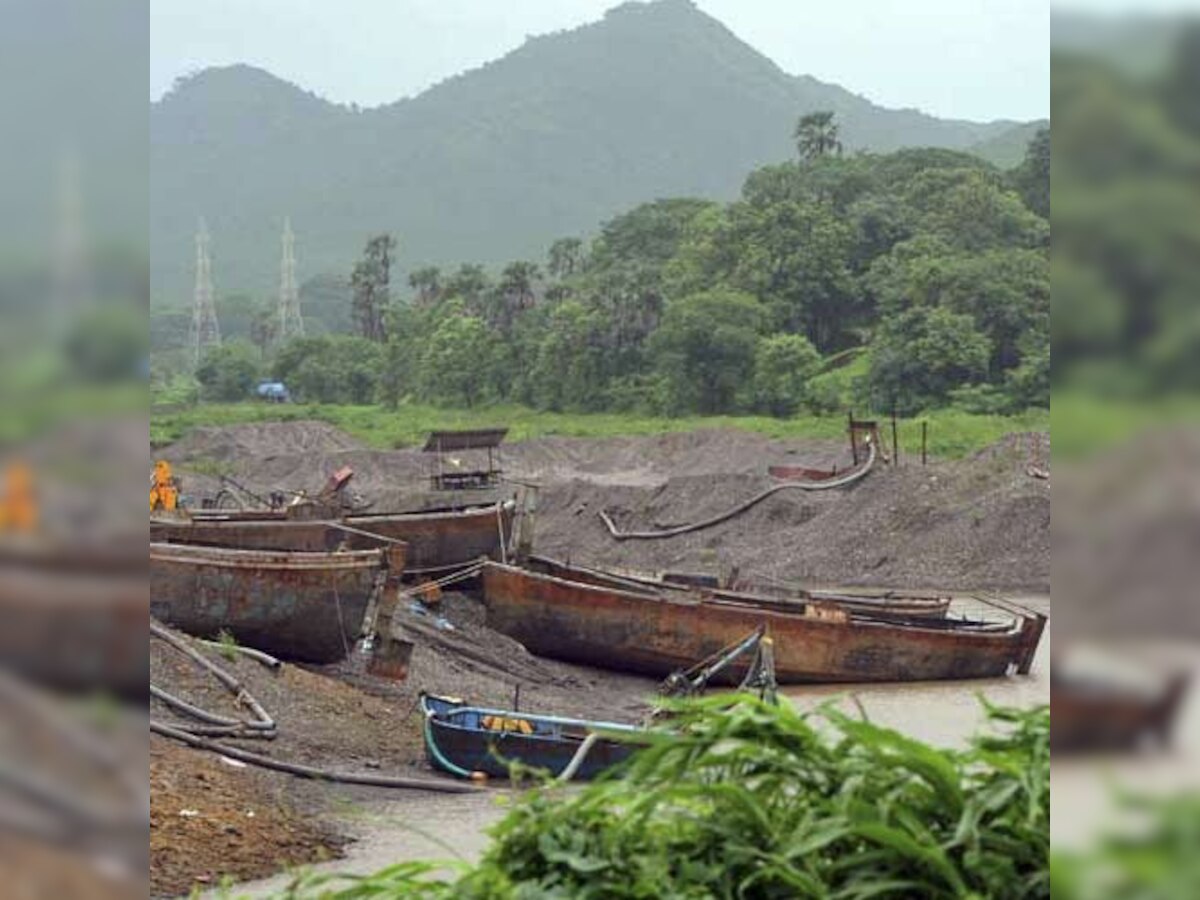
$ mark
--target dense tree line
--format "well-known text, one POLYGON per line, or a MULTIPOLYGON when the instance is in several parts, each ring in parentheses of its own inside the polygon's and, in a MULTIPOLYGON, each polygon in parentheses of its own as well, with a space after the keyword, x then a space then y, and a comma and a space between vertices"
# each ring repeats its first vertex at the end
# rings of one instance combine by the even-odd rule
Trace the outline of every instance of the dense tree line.
POLYGON ((906 413, 950 403, 993 412, 1049 403, 1048 134, 1036 137, 1022 166, 1008 174, 971 155, 932 148, 844 156, 833 116, 813 113, 799 120, 795 133, 800 160, 757 170, 748 177, 739 200, 726 204, 686 198, 649 202, 609 221, 592 242, 570 237, 553 242, 544 262, 514 261, 496 274, 470 263, 449 272, 426 266, 410 270, 406 294, 391 280, 399 249, 388 235, 372 237, 351 279, 356 336, 325 335, 284 345, 259 369, 285 381, 297 396, 326 402, 419 401, 461 406, 503 401, 569 411, 627 410, 709 414, 756 411, 779 416, 852 404, 906 413))

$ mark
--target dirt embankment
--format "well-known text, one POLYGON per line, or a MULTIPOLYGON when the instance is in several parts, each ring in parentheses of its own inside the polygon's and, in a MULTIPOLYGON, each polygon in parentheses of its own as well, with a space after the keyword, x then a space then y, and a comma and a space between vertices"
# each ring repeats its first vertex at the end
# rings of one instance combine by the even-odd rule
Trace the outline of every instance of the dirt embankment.
MULTIPOLYGON (((1045 434, 1013 435, 966 460, 882 466, 851 488, 819 493, 788 491, 773 496, 738 518, 701 532, 660 541, 616 542, 596 514, 606 508, 624 528, 649 529, 693 522, 726 510, 768 487, 767 466, 777 463, 845 467, 851 463, 842 442, 781 441, 735 430, 598 440, 547 438, 504 447, 504 467, 513 478, 540 484, 536 537, 540 552, 583 562, 652 570, 737 568, 744 575, 821 583, 1049 591, 1050 482, 1029 472, 1048 472, 1049 443, 1045 434)), ((466 597, 447 593, 437 611, 420 615, 402 600, 397 623, 416 643, 407 682, 397 684, 365 675, 361 656, 318 671, 288 665, 274 672, 247 658, 206 651, 245 684, 279 724, 277 740, 246 742, 249 749, 281 759, 345 771, 435 777, 424 763, 416 701, 420 690, 461 696, 481 705, 511 706, 519 685, 521 708, 618 721, 638 721, 655 686, 650 681, 538 659, 515 642, 486 628, 483 607, 466 597)), ((247 878, 339 853, 346 837, 324 825, 326 812, 375 797, 369 789, 344 788, 231 765, 221 759, 155 739, 152 745, 151 880, 155 895, 167 895, 228 876, 247 878)), ((317 490, 332 471, 346 464, 356 469, 354 488, 385 511, 424 489, 430 459, 417 451, 372 451, 325 424, 296 422, 198 430, 163 452, 184 476, 184 492, 196 498, 219 489, 218 473, 230 475, 262 495, 273 489, 317 490)), ((224 715, 239 714, 233 700, 194 663, 155 640, 151 656, 151 681, 191 702, 224 715)), ((156 704, 152 714, 170 721, 171 712, 156 704)))
MULTIPOLYGON (((766 469, 776 463, 848 467, 852 460, 841 441, 779 440, 736 430, 708 430, 643 437, 596 439, 544 438, 504 446, 502 459, 511 478, 539 483, 538 551, 584 562, 649 569, 684 568, 715 571, 736 566, 743 574, 825 584, 1048 592, 1050 572, 1050 482, 1031 473, 1049 471, 1049 437, 1044 433, 1013 434, 969 458, 955 461, 931 460, 927 467, 907 455, 897 467, 882 465, 854 487, 823 493, 785 491, 721 526, 667 540, 619 543, 610 537, 596 514, 606 508, 623 528, 649 529, 693 522, 728 509, 772 484, 766 469)), ((430 458, 415 450, 373 451, 326 424, 293 422, 198 430, 164 452, 184 473, 186 494, 213 492, 215 481, 204 474, 220 469, 260 493, 281 488, 316 490, 330 472, 345 464, 355 468, 354 489, 373 501, 376 511, 401 507, 425 487, 430 458)))
MULTIPOLYGON (((422 690, 464 697, 477 704, 510 707, 520 686, 520 708, 623 721, 638 721, 655 684, 643 679, 589 670, 533 657, 518 643, 483 626, 483 610, 475 600, 447 593, 436 613, 416 614, 404 603, 395 623, 417 641, 408 678, 400 684, 369 676, 357 654, 338 666, 310 669, 287 664, 275 671, 240 654, 210 647, 202 652, 240 681, 278 724, 276 739, 229 741, 245 749, 277 759, 341 772, 439 777, 425 764, 417 699, 422 690)), ((386 792, 297 779, 283 774, 240 766, 217 756, 153 738, 151 758, 151 891, 157 896, 171 896, 230 877, 241 881, 339 855, 348 837, 330 816, 386 792)), ((194 705, 228 717, 245 717, 233 697, 196 663, 158 639, 151 640, 151 683, 194 705)), ((155 699, 150 712, 165 722, 182 721, 155 699)))

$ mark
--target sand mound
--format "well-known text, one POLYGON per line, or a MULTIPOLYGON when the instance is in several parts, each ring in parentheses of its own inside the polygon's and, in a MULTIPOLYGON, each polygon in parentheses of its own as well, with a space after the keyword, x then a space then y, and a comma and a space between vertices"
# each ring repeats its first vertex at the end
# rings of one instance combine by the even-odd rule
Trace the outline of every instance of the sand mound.
POLYGON ((326 423, 313 421, 251 423, 222 427, 202 427, 194 429, 179 441, 169 446, 161 455, 175 464, 201 463, 230 464, 236 465, 247 460, 262 459, 288 454, 317 457, 342 451, 359 449, 363 446, 349 435, 326 423))
MULTIPOLYGON (((766 468, 777 463, 845 467, 851 463, 844 441, 780 440, 749 432, 711 429, 684 433, 600 439, 544 438, 504 446, 502 463, 511 478, 539 483, 538 548, 543 552, 584 562, 651 569, 680 568, 715 570, 736 565, 745 573, 807 582, 963 589, 1049 590, 1050 482, 1030 477, 1029 468, 1049 469, 1049 435, 1016 432, 962 461, 932 460, 927 467, 906 456, 899 467, 880 465, 867 479, 851 487, 825 493, 783 492, 728 523, 701 532, 661 541, 617 543, 608 535, 596 513, 607 508, 623 528, 664 528, 698 521, 733 507, 771 484, 766 468)), ((376 451, 361 448, 329 425, 299 422, 199 430, 167 450, 168 459, 222 459, 232 476, 263 495, 273 489, 316 490, 333 470, 346 464, 355 469, 354 490, 374 502, 375 510, 406 509, 426 487, 432 458, 416 450, 376 451)), ((201 475, 188 475, 184 492, 194 496, 211 487, 201 475)))

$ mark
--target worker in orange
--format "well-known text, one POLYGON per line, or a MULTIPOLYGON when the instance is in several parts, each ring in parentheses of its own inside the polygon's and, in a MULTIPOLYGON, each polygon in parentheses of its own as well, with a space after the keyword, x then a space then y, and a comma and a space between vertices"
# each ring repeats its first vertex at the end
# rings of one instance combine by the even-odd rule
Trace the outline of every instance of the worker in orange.
POLYGON ((0 493, 0 531, 30 533, 36 529, 38 521, 38 511, 33 484, 33 474, 31 469, 25 462, 17 460, 9 463, 5 468, 3 480, 3 487, 0 493))
POLYGON ((173 475, 170 464, 164 460, 157 460, 154 466, 149 495, 150 511, 175 511, 178 507, 178 484, 173 475))

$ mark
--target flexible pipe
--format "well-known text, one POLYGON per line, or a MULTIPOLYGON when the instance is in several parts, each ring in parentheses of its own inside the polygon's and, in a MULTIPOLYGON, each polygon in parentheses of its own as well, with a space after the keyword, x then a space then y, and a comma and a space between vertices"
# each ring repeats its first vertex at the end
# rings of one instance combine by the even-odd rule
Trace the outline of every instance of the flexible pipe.
POLYGON ((814 491, 835 489, 858 481, 870 471, 876 459, 876 446, 871 442, 868 457, 863 466, 840 478, 813 483, 799 482, 790 482, 774 485, 734 508, 700 522, 662 530, 622 532, 604 509, 597 512, 612 537, 617 540, 644 540, 668 538, 707 529, 736 517, 774 494, 787 490, 797 490, 814 491))
POLYGON ((162 736, 171 738, 198 749, 210 751, 244 763, 301 777, 337 783, 392 788, 422 790, 447 793, 476 793, 483 789, 455 782, 416 778, 377 776, 355 773, 348 773, 285 762, 201 737, 158 721, 150 720, 150 730, 162 736))

